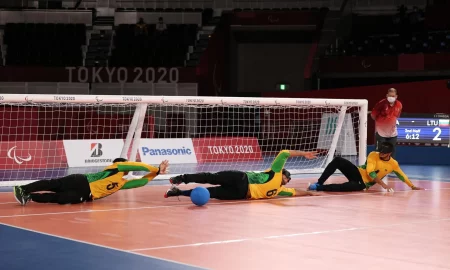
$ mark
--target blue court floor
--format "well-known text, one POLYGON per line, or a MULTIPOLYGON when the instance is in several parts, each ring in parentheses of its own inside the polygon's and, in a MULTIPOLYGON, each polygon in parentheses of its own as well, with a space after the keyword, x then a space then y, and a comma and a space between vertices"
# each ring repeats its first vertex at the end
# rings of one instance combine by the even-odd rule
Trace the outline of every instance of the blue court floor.
POLYGON ((0 224, 0 239, 1 269, 8 270, 22 270, 30 269, 45 270, 54 269, 69 270, 92 269, 105 270, 122 269, 126 270, 130 269, 159 269, 163 270, 200 269, 200 268, 156 258, 109 248, 71 240, 13 227, 9 225, 0 224))

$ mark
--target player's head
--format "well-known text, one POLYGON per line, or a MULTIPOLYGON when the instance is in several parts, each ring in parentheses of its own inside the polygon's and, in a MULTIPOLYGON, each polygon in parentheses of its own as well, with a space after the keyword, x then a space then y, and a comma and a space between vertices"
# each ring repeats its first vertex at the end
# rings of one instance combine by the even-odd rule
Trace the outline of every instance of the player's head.
POLYGON ((393 144, 392 144, 388 142, 382 142, 379 148, 380 158, 384 160, 389 160, 390 157, 392 153, 394 148, 393 144))
POLYGON ((291 173, 287 170, 283 168, 282 171, 282 185, 286 185, 291 179, 291 173))
POLYGON ((120 162, 127 162, 128 160, 124 158, 117 158, 113 160, 113 163, 120 162))
POLYGON ((388 88, 387 96, 386 94, 387 99, 390 103, 394 103, 398 96, 397 90, 394 88, 390 88, 389 90, 388 88))

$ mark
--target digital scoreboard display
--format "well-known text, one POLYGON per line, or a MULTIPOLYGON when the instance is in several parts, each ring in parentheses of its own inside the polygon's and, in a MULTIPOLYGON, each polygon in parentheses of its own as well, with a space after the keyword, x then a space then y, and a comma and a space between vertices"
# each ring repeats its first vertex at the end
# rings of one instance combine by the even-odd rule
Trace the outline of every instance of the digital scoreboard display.
POLYGON ((431 145, 448 146, 450 142, 450 119, 448 114, 402 114, 400 118, 399 117, 397 122, 398 138, 398 144, 420 144, 431 145))

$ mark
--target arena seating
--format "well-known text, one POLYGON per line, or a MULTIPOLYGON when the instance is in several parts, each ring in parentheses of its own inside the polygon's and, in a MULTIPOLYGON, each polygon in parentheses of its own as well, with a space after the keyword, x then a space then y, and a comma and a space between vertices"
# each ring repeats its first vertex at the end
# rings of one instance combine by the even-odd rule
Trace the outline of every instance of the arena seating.
POLYGON ((135 36, 135 24, 127 25, 123 24, 116 27, 116 33, 112 55, 110 62, 110 66, 163 66, 167 67, 174 66, 183 66, 189 46, 194 44, 198 30, 198 26, 194 24, 190 25, 167 25, 167 30, 164 34, 156 33, 156 25, 148 25, 148 35, 135 36))
POLYGON ((22 23, 17 24, 11 23, 5 26, 4 44, 7 44, 6 64, 15 66, 22 65, 59 66, 78 66, 82 65, 82 45, 86 45, 86 27, 82 24, 44 24, 22 23))
POLYGON ((212 8, 204 8, 206 9, 198 8, 148 8, 132 7, 128 8, 120 7, 115 10, 118 12, 127 12, 131 11, 144 12, 192 12, 198 12, 202 13, 202 24, 203 26, 207 25, 212 22, 213 17, 213 13, 214 13, 212 8))
POLYGON ((351 35, 341 42, 339 47, 330 46, 327 55, 364 56, 376 56, 406 54, 425 53, 441 53, 450 51, 450 31, 433 29, 427 26, 425 22, 426 18, 423 11, 416 9, 409 13, 399 7, 399 12, 394 15, 378 15, 374 16, 352 15, 352 26, 351 35))
POLYGON ((363 38, 351 39, 345 42, 344 46, 333 54, 366 56, 373 55, 390 55, 422 53, 435 53, 450 52, 450 31, 445 31, 425 32, 427 31, 404 34, 385 35, 377 36, 370 36, 363 38))
POLYGON ((107 61, 110 50, 111 39, 112 37, 112 32, 108 31, 101 31, 101 33, 92 33, 90 37, 88 49, 86 53, 85 66, 107 66, 107 61))

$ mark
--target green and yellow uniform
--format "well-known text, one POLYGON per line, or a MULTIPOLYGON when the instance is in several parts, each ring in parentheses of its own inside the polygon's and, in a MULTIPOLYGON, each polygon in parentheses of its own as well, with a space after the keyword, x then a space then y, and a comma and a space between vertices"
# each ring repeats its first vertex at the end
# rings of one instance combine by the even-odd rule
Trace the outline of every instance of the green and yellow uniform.
POLYGON ((117 162, 107 167, 102 171, 97 173, 87 174, 85 175, 89 183, 91 194, 93 200, 100 199, 110 195, 122 189, 127 189, 140 187, 145 185, 159 174, 159 168, 139 162, 117 162), (131 180, 126 180, 122 178, 130 171, 145 171, 149 173, 139 179, 131 180))
POLYGON ((287 160, 290 156, 290 152, 287 150, 282 150, 277 156, 273 162, 270 168, 262 172, 246 172, 249 184, 248 193, 247 197, 250 199, 257 199, 272 198, 279 195, 282 196, 295 196, 295 189, 282 186, 282 170, 287 160))
POLYGON ((392 157, 387 161, 380 159, 379 152, 374 151, 369 154, 366 161, 364 165, 358 167, 359 171, 364 182, 367 188, 369 188, 377 183, 373 180, 378 176, 380 180, 387 175, 393 172, 397 175, 398 178, 412 188, 414 186, 405 173, 401 170, 397 161, 392 157))

